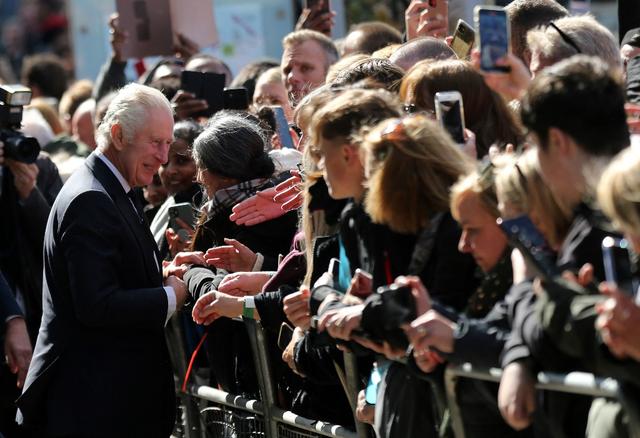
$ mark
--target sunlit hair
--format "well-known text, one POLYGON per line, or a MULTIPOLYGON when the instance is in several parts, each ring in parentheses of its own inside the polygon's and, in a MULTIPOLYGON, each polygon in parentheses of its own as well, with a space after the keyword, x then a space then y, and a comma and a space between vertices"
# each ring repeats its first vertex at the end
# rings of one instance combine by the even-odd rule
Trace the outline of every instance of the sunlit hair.
POLYGON ((284 49, 299 45, 307 41, 315 41, 322 49, 325 55, 325 70, 326 70, 339 59, 338 51, 335 45, 331 39, 322 33, 313 30, 303 29, 292 32, 286 35, 282 41, 282 45, 284 49))
POLYGON ((399 103, 394 95, 384 90, 349 89, 337 93, 333 98, 319 108, 312 118, 309 131, 311 144, 316 148, 320 145, 322 139, 331 140, 342 139, 346 143, 353 143, 362 128, 372 126, 385 119, 399 116, 401 111, 399 103))
POLYGON ((340 72, 349 69, 353 65, 363 60, 370 59, 370 55, 359 53, 349 55, 340 59, 334 64, 330 67, 327 73, 326 78, 326 83, 330 83, 333 82, 340 72))
POLYGON ((374 222, 388 225, 392 230, 402 233, 417 233, 429 224, 434 214, 449 211, 450 191, 452 185, 463 175, 471 170, 471 161, 452 140, 448 134, 435 122, 422 115, 416 115, 400 119, 393 119, 382 122, 365 135, 362 145, 362 150, 366 157, 366 166, 368 174, 368 191, 365 203, 366 209, 374 222))
POLYGON ((602 209, 622 231, 636 235, 640 234, 640 151, 636 148, 631 147, 624 150, 615 157, 603 173, 599 183, 597 192, 599 205, 602 209))
POLYGON ((418 63, 406 73, 400 88, 400 95, 404 104, 415 104, 417 109, 431 111, 435 110, 434 99, 436 92, 459 91, 463 99, 465 121, 466 127, 476 134, 476 143, 477 155, 480 159, 487 153, 490 146, 494 143, 504 145, 508 143, 517 144, 521 138, 521 131, 513 115, 501 97, 487 86, 482 75, 467 62, 460 60, 443 60, 439 61, 422 61, 418 63))
POLYGON ((558 247, 564 239, 572 220, 572 213, 569 208, 560 203, 553 195, 551 191, 542 179, 539 162, 535 150, 529 150, 516 159, 505 155, 496 160, 504 160, 500 170, 496 172, 495 181, 496 191, 501 209, 509 208, 524 214, 535 212, 540 221, 544 223, 549 235, 545 236, 553 247, 558 247))
POLYGON ((118 92, 109 105, 103 120, 99 126, 96 133, 96 142, 100 150, 104 150, 112 143, 111 134, 111 130, 114 125, 119 124, 122 129, 122 133, 126 141, 131 142, 135 136, 137 131, 150 122, 148 119, 149 110, 153 108, 165 109, 171 115, 173 112, 169 102, 161 92, 153 88, 135 83, 130 83, 118 91, 118 92))
POLYGON ((500 217, 500 212, 498 208, 498 202, 495 187, 495 178, 494 176, 495 168, 493 164, 485 163, 478 169, 461 177, 453 186, 451 190, 450 208, 453 216, 457 221, 459 218, 458 209, 463 200, 472 195, 477 196, 486 212, 495 218, 500 217))

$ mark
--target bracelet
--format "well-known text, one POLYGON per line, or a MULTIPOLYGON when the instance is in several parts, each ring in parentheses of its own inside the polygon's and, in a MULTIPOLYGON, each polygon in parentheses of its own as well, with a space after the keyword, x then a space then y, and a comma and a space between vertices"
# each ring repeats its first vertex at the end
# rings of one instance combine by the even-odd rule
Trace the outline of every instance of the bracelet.
POLYGON ((254 319, 255 319, 254 312, 255 314, 255 300, 253 296, 245 296, 243 300, 243 305, 242 316, 247 318, 254 319))

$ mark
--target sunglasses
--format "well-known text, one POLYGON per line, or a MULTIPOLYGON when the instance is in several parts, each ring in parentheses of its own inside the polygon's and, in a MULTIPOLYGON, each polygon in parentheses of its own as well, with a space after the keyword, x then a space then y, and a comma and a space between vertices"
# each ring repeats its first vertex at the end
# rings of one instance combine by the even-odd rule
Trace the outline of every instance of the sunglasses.
POLYGON ((554 29, 555 29, 560 36, 563 41, 574 49, 578 54, 582 54, 582 52, 579 47, 573 39, 559 28, 554 22, 550 22, 548 26, 554 29))

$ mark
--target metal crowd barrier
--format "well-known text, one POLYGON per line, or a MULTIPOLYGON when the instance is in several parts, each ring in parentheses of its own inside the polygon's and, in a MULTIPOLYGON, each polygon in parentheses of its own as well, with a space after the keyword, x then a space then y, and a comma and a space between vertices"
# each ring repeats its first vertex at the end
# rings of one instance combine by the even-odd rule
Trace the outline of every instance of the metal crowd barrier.
MULTIPOLYGON (((173 436, 180 438, 312 438, 329 437, 352 438, 363 438, 367 436, 366 430, 360 425, 356 433, 342 426, 303 417, 278 407, 276 401, 276 389, 274 384, 264 331, 260 323, 249 319, 243 319, 249 335, 262 400, 249 400, 205 385, 193 384, 189 385, 186 392, 181 391, 181 385, 184 374, 176 376, 179 403, 177 424, 173 436)), ((172 322, 167 337, 170 342, 171 355, 176 372, 183 372, 186 368, 186 357, 182 332, 178 324, 172 322)))
MULTIPOLYGON (((541 390, 569 393, 588 396, 620 399, 620 389, 617 381, 611 378, 600 378, 588 373, 580 372, 573 372, 566 374, 561 374, 545 372, 539 372, 537 378, 536 389, 541 390)), ((456 399, 456 386, 458 378, 466 378, 499 383, 503 370, 494 368, 488 370, 484 369, 474 369, 471 364, 467 363, 460 366, 448 365, 445 374, 445 383, 446 393, 451 419, 451 424, 456 438, 464 438, 465 435, 461 411, 456 399)))

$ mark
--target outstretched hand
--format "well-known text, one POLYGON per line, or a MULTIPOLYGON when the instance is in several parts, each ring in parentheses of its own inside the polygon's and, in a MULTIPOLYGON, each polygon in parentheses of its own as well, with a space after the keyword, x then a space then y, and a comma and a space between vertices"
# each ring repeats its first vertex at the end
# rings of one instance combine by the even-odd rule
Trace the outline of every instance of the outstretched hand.
POLYGON ((215 266, 217 268, 223 269, 229 272, 252 272, 257 258, 257 254, 237 240, 224 238, 224 240, 227 245, 210 248, 205 254, 205 260, 207 264, 215 266))

